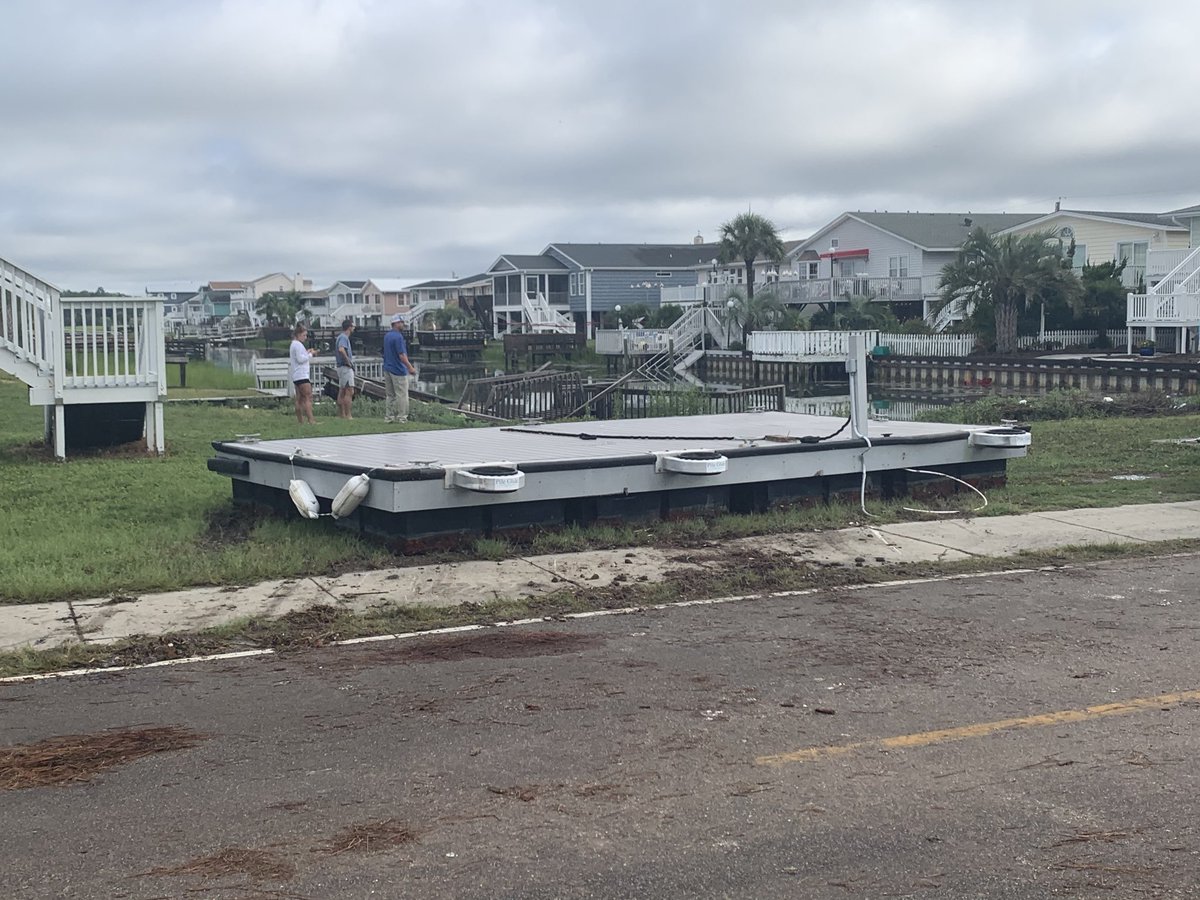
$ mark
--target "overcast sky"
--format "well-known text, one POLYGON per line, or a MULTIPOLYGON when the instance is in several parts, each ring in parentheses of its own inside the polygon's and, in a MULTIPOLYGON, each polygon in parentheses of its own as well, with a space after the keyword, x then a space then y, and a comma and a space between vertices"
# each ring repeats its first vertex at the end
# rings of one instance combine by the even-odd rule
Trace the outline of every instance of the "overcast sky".
POLYGON ((0 72, 0 255, 65 288, 140 291, 150 282, 251 278, 274 271, 301 272, 322 287, 341 277, 449 278, 483 271, 502 253, 538 253, 550 242, 687 242, 748 208, 772 218, 785 238, 805 237, 846 209, 1047 212, 1061 196, 1064 207, 1160 211, 1200 203, 1200 53, 1200 3, 1050 0, 886 0, 882 2, 575 0, 571 2, 344 0, 4 0, 0 72))

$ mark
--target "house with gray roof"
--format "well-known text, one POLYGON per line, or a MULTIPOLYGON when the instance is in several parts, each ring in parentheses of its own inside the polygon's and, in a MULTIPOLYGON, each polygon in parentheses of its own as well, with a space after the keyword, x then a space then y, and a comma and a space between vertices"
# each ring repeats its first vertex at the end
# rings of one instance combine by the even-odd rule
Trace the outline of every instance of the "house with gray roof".
POLYGON ((695 241, 687 244, 657 244, 551 243, 538 255, 504 254, 486 271, 492 280, 495 333, 529 321, 539 303, 574 322, 576 328, 590 334, 602 315, 620 305, 642 304, 656 309, 665 288, 694 288, 708 278, 718 253, 718 245, 695 241))
POLYGON ((859 296, 891 304, 899 318, 925 317, 937 299, 941 269, 952 260, 969 232, 978 226, 997 233, 1037 218, 1037 214, 881 212, 847 211, 791 249, 787 260, 793 276, 776 286, 784 301, 798 306, 811 303, 828 304, 859 296))
POLYGON ((1075 241, 1074 266, 1079 271, 1086 264, 1095 265, 1106 262, 1126 262, 1122 277, 1126 287, 1134 288, 1145 283, 1147 260, 1151 251, 1181 250, 1189 246, 1190 225, 1176 213, 1076 210, 1057 208, 1052 212, 1004 230, 1008 233, 1024 234, 1039 231, 1051 231, 1066 245, 1075 241))

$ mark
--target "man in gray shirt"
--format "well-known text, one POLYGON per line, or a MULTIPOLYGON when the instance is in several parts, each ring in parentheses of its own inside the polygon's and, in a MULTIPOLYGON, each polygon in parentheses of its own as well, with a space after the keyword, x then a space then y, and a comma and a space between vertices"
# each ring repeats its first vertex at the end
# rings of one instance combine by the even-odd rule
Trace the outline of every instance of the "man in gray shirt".
POLYGON ((339 391, 336 403, 339 417, 345 419, 352 419, 351 411, 355 388, 355 372, 350 337, 356 327, 352 319, 345 319, 342 324, 342 330, 336 340, 335 351, 339 391))

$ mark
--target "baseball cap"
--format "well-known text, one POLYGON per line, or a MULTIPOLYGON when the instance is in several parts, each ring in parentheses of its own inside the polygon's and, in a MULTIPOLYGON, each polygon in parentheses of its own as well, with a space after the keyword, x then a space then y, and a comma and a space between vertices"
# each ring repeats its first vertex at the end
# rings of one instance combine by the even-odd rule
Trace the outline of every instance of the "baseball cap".
POLYGON ((404 316, 398 312, 397 314, 393 315, 391 319, 391 323, 403 323, 406 321, 404 316))

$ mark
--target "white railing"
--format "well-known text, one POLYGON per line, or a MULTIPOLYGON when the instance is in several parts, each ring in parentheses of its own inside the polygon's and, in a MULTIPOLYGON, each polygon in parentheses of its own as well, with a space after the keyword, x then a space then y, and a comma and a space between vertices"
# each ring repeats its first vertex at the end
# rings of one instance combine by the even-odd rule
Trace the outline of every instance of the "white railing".
POLYGON ((1200 248, 1195 248, 1185 257, 1153 287, 1149 289, 1148 293, 1154 295, 1179 294, 1193 294, 1200 293, 1200 248))
POLYGON ((528 326, 535 333, 543 332, 556 333, 574 333, 576 329, 573 318, 552 307, 544 295, 539 292, 532 297, 526 291, 522 296, 522 311, 526 320, 521 324, 528 326))
MULTIPOLYGON (((17 362, 43 375, 50 371, 54 363, 53 330, 52 324, 60 295, 58 289, 16 266, 0 258, 0 349, 8 351, 17 362)), ((16 366, 6 367, 4 358, 0 354, 0 368, 17 375, 16 366)))
POLYGON ((55 394, 62 390, 135 387, 154 388, 154 393, 165 395, 165 343, 159 298, 98 298, 70 297, 60 299, 62 328, 61 351, 61 366, 56 365, 55 394))
POLYGON ((974 349, 978 338, 972 334, 948 334, 923 335, 888 333, 879 333, 877 345, 887 347, 890 355, 925 357, 948 357, 955 358, 968 356, 974 349))
POLYGON ((1194 326, 1200 324, 1200 293, 1173 293, 1164 295, 1154 294, 1128 294, 1127 299, 1127 325, 1137 325, 1194 326))
POLYGON ((694 285, 690 286, 665 286, 660 289, 660 305, 681 305, 686 306, 693 305, 703 302, 705 293, 705 285, 694 285))
MULTIPOLYGON (((290 396, 294 389, 289 377, 289 358, 258 358, 254 362, 255 389, 262 393, 280 396, 290 396)), ((381 381, 383 377, 383 360, 377 357, 362 357, 354 359, 356 378, 381 381)), ((325 368, 336 366, 336 358, 331 356, 312 358, 310 362, 310 379, 315 394, 321 393, 326 385, 325 368)))
POLYGON ((888 302, 921 301, 928 295, 936 294, 938 279, 912 276, 898 277, 874 277, 862 276, 808 279, 783 279, 763 286, 758 290, 769 290, 776 294, 784 303, 795 304, 844 302, 847 297, 864 297, 875 301, 888 302))
POLYGON ((755 357, 775 357, 787 359, 830 360, 844 359, 849 353, 849 339, 851 335, 863 335, 868 347, 878 346, 879 331, 759 331, 750 333, 748 350, 755 357))
POLYGON ((1145 271, 1145 276, 1148 284, 1157 283, 1174 270, 1190 255, 1194 252, 1194 248, 1181 248, 1179 249, 1151 249, 1147 251, 1145 271))

